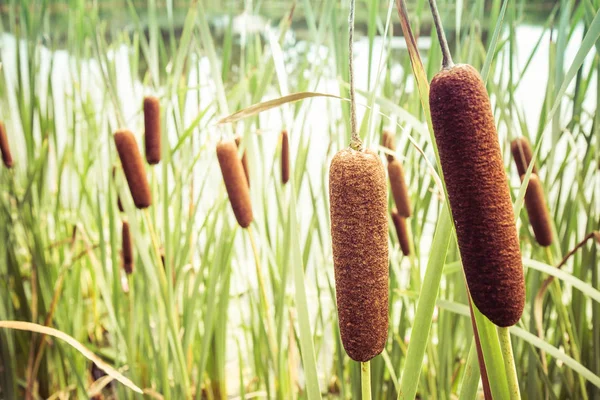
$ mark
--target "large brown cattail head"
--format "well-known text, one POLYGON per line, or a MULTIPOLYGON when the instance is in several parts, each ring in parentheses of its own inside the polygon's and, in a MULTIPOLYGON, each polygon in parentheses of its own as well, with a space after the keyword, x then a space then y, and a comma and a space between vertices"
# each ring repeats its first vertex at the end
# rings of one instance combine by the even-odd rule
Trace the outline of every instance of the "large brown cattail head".
POLYGON ((127 274, 131 274, 133 271, 133 253, 131 236, 130 229, 128 222, 124 221, 122 225, 122 246, 123 262, 124 268, 127 274))
MULTIPOLYGON (((246 151, 244 150, 241 160, 243 168, 244 174, 245 175, 248 187, 250 187, 250 182, 249 169, 246 151)), ((238 148, 240 147, 241 141, 242 140, 240 136, 236 136, 235 139, 235 143, 238 148)))
POLYGON ((147 179, 143 162, 134 136, 129 130, 120 130, 115 133, 114 138, 117 149, 133 200, 138 209, 148 208, 151 204, 151 194, 147 179))
POLYGON ((392 219, 397 235, 400 246, 403 253, 406 256, 410 255, 410 241, 409 237, 406 223, 406 219, 400 216, 397 209, 394 207, 391 212, 392 219))
POLYGON ((283 130, 281 134, 281 171, 282 183, 285 184, 289 181, 290 166, 289 153, 289 141, 288 134, 287 130, 283 130))
POLYGON ((411 216, 411 209, 410 200, 404 174, 403 166, 398 159, 394 159, 388 163, 388 173, 393 196, 399 215, 406 218, 411 216))
POLYGON ((13 164, 13 160, 9 144, 6 130, 4 124, 0 121, 0 151, 2 158, 4 164, 6 168, 12 168, 13 164))
POLYGON ((388 324, 388 253, 387 194, 384 169, 380 159, 374 152, 367 150, 363 152, 350 149, 345 149, 337 153, 331 162, 329 178, 330 210, 337 305, 341 337, 345 350, 353 360, 363 362, 370 360, 383 350, 387 338, 388 324))
POLYGON ((457 65, 439 72, 433 79, 430 88, 430 101, 431 115, 443 173, 446 184, 467 283, 474 302, 479 310, 496 325, 503 327, 513 325, 521 318, 525 300, 525 291, 520 249, 512 205, 490 102, 483 82, 478 72, 470 65, 457 65))
MULTIPOLYGON (((537 175, 531 173, 525 196, 525 204, 530 222, 537 242, 542 246, 546 247, 551 245, 553 240, 551 220, 547 207, 544 193, 542 185, 537 175)), ((522 182, 525 176, 521 176, 521 180, 522 182)))
POLYGON ((248 227, 253 219, 253 215, 248 185, 242 164, 237 154, 237 144, 233 141, 222 141, 217 146, 217 155, 224 181, 235 217, 242 228, 248 227))
MULTIPOLYGON (((390 151, 395 152, 395 138, 393 134, 389 131, 388 130, 384 130, 382 136, 382 146, 383 146, 389 149, 390 151)), ((388 162, 390 162, 395 159, 393 155, 386 154, 386 159, 387 157, 388 162)))
MULTIPOLYGON (((525 174, 527 169, 532 161, 532 150, 529 142, 525 137, 521 137, 516 139, 511 142, 511 152, 520 177, 525 174)), ((537 175, 537 169, 534 163, 532 171, 537 175)))
POLYGON ((161 135, 160 112, 160 104, 158 98, 152 96, 144 97, 143 105, 145 132, 145 147, 146 159, 149 164, 158 164, 161 159, 161 135))

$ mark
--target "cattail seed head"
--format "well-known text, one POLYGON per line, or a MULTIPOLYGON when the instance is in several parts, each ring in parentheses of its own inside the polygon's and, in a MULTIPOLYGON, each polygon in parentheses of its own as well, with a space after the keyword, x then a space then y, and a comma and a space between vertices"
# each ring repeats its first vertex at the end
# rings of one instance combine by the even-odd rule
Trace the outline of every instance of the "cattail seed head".
MULTIPOLYGON (((390 131, 386 130, 384 130, 382 136, 382 146, 386 147, 387 148, 393 152, 395 152, 395 149, 394 136, 390 131)), ((390 162, 395 159, 393 155, 386 154, 386 159, 387 157, 388 162, 390 162)))
POLYGON ((221 141, 217 146, 217 154, 223 178, 234 214, 239 224, 243 228, 248 227, 253 219, 253 215, 248 185, 242 164, 237 154, 237 144, 233 141, 221 141))
MULTIPOLYGON (((553 240, 551 220, 547 207, 544 193, 542 185, 537 175, 531 173, 524 200, 530 223, 534 232, 536 240, 540 245, 545 247, 551 245, 553 240)), ((521 176, 522 182, 525 176, 521 176)))
POLYGON ((504 327, 514 325, 521 317, 525 300, 524 276, 514 214, 490 102, 485 86, 478 72, 470 65, 455 65, 438 73, 431 82, 429 97, 433 127, 453 217, 465 274, 471 296, 478 309, 496 325, 504 327))
POLYGON ((122 225, 122 244, 123 262, 124 268, 127 274, 131 274, 133 271, 133 253, 131 235, 129 226, 128 222, 124 221, 122 225))
POLYGON ((340 332, 344 348, 352 360, 363 362, 370 360, 383 350, 387 338, 388 326, 388 236, 387 213, 387 191, 384 168, 379 157, 372 150, 360 151, 347 149, 337 152, 331 163, 329 176, 330 212, 334 267, 335 271, 336 293, 340 332))
MULTIPOLYGON (((250 187, 250 183, 249 168, 247 158, 246 151, 244 150, 241 160, 241 161, 243 168, 244 174, 246 178, 248 188, 250 187)), ((241 143, 241 137, 237 136, 235 139, 235 143, 238 149, 241 143)))
MULTIPOLYGON (((519 138, 515 139, 511 142, 511 152, 516 166, 518 171, 519 176, 524 175, 532 160, 532 150, 529 142, 524 136, 519 138)), ((533 173, 537 174, 537 169, 534 163, 532 171, 533 173)))
POLYGON ((4 124, 0 121, 0 151, 2 158, 4 164, 6 168, 12 168, 13 164, 13 160, 10 148, 6 131, 4 124))
POLYGON ((391 212, 392 219, 397 235, 400 246, 403 254, 406 256, 410 255, 410 241, 409 237, 406 223, 406 219, 400 216, 397 209, 394 207, 391 212))
POLYGON ((403 167, 401 163, 398 159, 393 159, 388 164, 388 173, 393 196, 399 215, 405 218, 411 217, 411 209, 410 200, 407 187, 405 180, 403 167))
POLYGON ((160 113, 160 104, 158 98, 151 96, 144 97, 143 105, 145 132, 145 153, 147 162, 152 165, 160 163, 161 158, 161 136, 160 113))
POLYGON ((288 134, 287 130, 283 130, 281 134, 281 171, 282 183, 285 184, 289 181, 290 166, 289 155, 289 141, 288 134))
POLYGON ((120 130, 115 133, 114 138, 123 169, 134 203, 138 209, 148 208, 151 204, 151 193, 146 176, 143 162, 134 136, 129 130, 120 130))

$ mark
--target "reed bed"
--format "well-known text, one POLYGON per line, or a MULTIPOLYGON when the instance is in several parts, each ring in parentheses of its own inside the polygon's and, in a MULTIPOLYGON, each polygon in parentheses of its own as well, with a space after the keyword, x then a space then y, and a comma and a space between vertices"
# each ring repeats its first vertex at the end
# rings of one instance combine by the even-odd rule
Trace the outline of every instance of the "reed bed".
POLYGON ((596 233, 600 228, 598 115, 600 59, 594 53, 600 31, 599 2, 566 0, 543 7, 526 1, 439 2, 439 10, 455 60, 469 64, 438 72, 444 59, 425 3, 370 1, 357 4, 354 58, 358 74, 355 124, 350 103, 324 94, 350 98, 348 2, 241 2, 227 5, 200 0, 192 3, 174 2, 8 2, 0 7, 0 119, 5 125, 2 156, 9 143, 13 168, 0 168, 0 397, 8 399, 65 398, 146 398, 425 399, 523 398, 594 399, 600 396, 600 279, 596 233), (410 218, 402 217, 383 164, 401 166, 410 218), (522 165, 536 164, 525 185, 511 164, 515 137, 522 165), (284 183, 282 125, 290 131, 289 182, 284 183), (551 245, 540 245, 534 224, 537 216, 551 231, 551 245), (146 111, 144 94, 160 95, 153 111, 146 111), (127 236, 134 274, 124 274, 127 236), (369 150, 348 149, 354 132, 369 150), (160 149, 156 167, 145 166, 151 149, 160 149), (124 211, 113 205, 120 193, 124 211), (415 39, 432 37, 431 47, 415 39), (68 334, 69 342, 47 332, 68 334), (108 377, 97 372, 111 366, 108 377), (116 181, 109 168, 117 165, 116 181))

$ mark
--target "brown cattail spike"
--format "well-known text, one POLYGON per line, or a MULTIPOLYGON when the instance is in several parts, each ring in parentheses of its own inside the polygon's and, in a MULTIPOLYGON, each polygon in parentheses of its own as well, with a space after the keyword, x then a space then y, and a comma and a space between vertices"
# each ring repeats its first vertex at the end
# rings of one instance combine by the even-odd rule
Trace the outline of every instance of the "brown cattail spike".
POLYGON ((388 329, 388 234, 387 211, 387 191, 384 168, 379 157, 372 150, 358 151, 351 149, 345 149, 337 153, 331 162, 329 178, 330 210, 336 289, 336 293, 340 332, 344 348, 352 360, 363 362, 370 360, 382 351, 386 342, 388 329))
MULTIPOLYGON (((524 175, 532 160, 532 150, 529 142, 525 137, 521 137, 516 139, 511 142, 511 152, 517 168, 519 176, 524 175)), ((534 163, 532 171, 533 173, 537 174, 537 169, 534 163)))
POLYGON ((0 151, 2 158, 4 164, 6 168, 12 168, 13 164, 13 160, 9 145, 8 139, 6 131, 4 124, 0 121, 0 151))
POLYGON ((456 65, 438 72, 431 82, 429 99, 433 126, 457 235, 458 242, 469 290, 478 309, 495 324, 503 327, 514 325, 521 317, 525 299, 525 290, 521 256, 513 209, 490 102, 485 86, 478 72, 470 65, 456 65))
MULTIPOLYGON (((395 149, 394 136, 390 131, 386 130, 384 130, 382 136, 382 146, 388 148, 391 152, 395 152, 395 149)), ((394 156, 392 155, 386 154, 386 159, 387 157, 388 162, 390 162, 394 160, 394 156)))
POLYGON ((253 219, 253 215, 248 185, 244 173, 242 163, 238 157, 237 152, 237 147, 235 141, 222 141, 217 146, 217 155, 224 181, 232 208, 239 225, 243 228, 248 227, 253 219))
POLYGON ((161 158, 161 135, 160 112, 160 104, 158 98, 150 96, 144 98, 143 104, 145 131, 145 153, 147 162, 152 165, 160 163, 161 158))
MULTIPOLYGON (((542 185, 537 175, 531 173, 524 200, 530 223, 534 232, 535 238, 540 245, 545 247, 551 245, 553 240, 551 220, 547 207, 544 193, 542 185)), ((525 176, 521 176, 522 182, 525 176)))
POLYGON ((281 171, 282 183, 285 184, 289 181, 290 164, 289 157, 289 140, 287 131, 283 130, 281 134, 281 171))
POLYGON ((409 195, 404 176, 404 171, 401 163, 398 159, 394 159, 388 163, 388 173, 393 196, 399 215, 405 218, 411 217, 411 208, 409 195))
POLYGON ((151 204, 151 193, 146 176, 143 162, 135 139, 132 133, 127 130, 120 130, 115 133, 114 138, 121 162, 134 203, 138 209, 148 208, 151 204))
POLYGON ((124 221, 122 225, 122 244, 123 262, 124 268, 127 274, 131 274, 133 271, 133 253, 131 235, 129 226, 128 222, 124 221))
MULTIPOLYGON (((247 158, 246 151, 244 150, 241 160, 243 168, 244 174, 245 175, 248 187, 250 187, 250 183, 249 168, 247 158)), ((235 139, 235 143, 238 149, 241 143, 241 139, 238 135, 235 139)))
POLYGON ((410 241, 409 237, 405 218, 401 217, 396 208, 393 208, 391 214, 397 235, 400 246, 403 253, 406 256, 410 255, 410 241))

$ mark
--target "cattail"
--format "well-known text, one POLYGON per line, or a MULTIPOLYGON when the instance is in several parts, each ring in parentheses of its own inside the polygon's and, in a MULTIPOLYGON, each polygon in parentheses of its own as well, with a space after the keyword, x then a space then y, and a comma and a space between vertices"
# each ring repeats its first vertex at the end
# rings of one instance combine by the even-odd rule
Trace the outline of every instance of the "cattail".
POLYGON ((514 325, 520 318, 524 307, 525 295, 523 271, 514 214, 490 102, 485 86, 478 72, 469 65, 449 65, 444 62, 446 67, 433 78, 430 88, 430 103, 431 115, 443 173, 454 220, 458 242, 469 290, 478 309, 495 324, 503 327, 514 325))
POLYGON ((221 141, 217 146, 217 155, 224 181, 235 217, 242 228, 248 227, 253 220, 253 216, 248 184, 244 174, 244 170, 241 162, 237 155, 237 144, 233 141, 221 141))
POLYGON ((363 362, 370 360, 383 350, 387 338, 388 326, 388 250, 387 191, 384 168, 379 157, 372 150, 358 151, 351 149, 345 149, 337 153, 331 162, 329 180, 331 228, 337 304, 341 337, 345 350, 353 360, 363 362))
MULTIPOLYGON (((519 176, 524 175, 528 167, 532 160, 532 150, 529 141, 525 137, 521 137, 516 139, 511 142, 511 150, 518 172, 519 176)), ((534 163, 532 173, 537 174, 537 169, 534 163)))
POLYGON ((282 183, 285 184, 289 181, 290 164, 289 157, 289 141, 288 134, 287 130, 283 130, 281 134, 281 171, 282 183))
MULTIPOLYGON (((530 223, 534 232, 535 238, 540 245, 546 247, 552 244, 553 239, 550 215, 549 214, 546 203, 542 185, 537 175, 531 173, 525 196, 525 204, 529 218, 530 223)), ((522 182, 525 176, 521 176, 522 182)))
MULTIPOLYGON (((244 174, 246 178, 248 189, 250 186, 250 180, 248 163, 247 158, 246 151, 244 150, 241 160, 243 168, 244 174)), ((235 139, 235 143, 238 148, 239 148, 241 141, 241 137, 237 136, 235 139)))
POLYGON ((123 221, 122 228, 122 244, 123 262, 124 268, 127 274, 131 274, 133 271, 133 255, 131 235, 128 222, 123 221))
MULTIPOLYGON (((120 197, 118 193, 117 194, 117 202, 118 208, 121 213, 124 212, 124 211, 120 197)), ((112 174, 113 180, 115 179, 116 175, 116 168, 114 165, 112 169, 112 174)))
MULTIPOLYGON (((390 131, 386 130, 384 130, 382 136, 382 146, 383 146, 389 149, 390 151, 395 152, 395 149, 394 136, 390 131)), ((386 155, 388 162, 390 162, 395 159, 393 155, 386 154, 386 155)))
POLYGON ((405 218, 411 217, 411 211, 410 200, 405 180, 403 167, 401 163, 398 159, 392 159, 388 164, 388 173, 393 196, 399 215, 405 218))
POLYGON ((146 177, 144 165, 135 139, 132 133, 127 130, 120 130, 115 133, 114 138, 117 149, 134 203, 138 209, 148 208, 151 204, 151 192, 146 177))
POLYGON ((1 152, 3 162, 6 168, 12 168, 13 164, 13 160, 8 141, 8 139, 4 124, 0 121, 0 154, 1 152))
POLYGON ((151 96, 144 97, 143 106, 144 114, 145 136, 145 153, 147 162, 152 165, 160 163, 161 157, 161 137, 160 114, 160 104, 158 98, 151 96))
POLYGON ((398 238, 401 249, 404 255, 406 256, 410 255, 410 249, 408 232, 406 223, 406 219, 401 216, 398 212, 398 210, 394 207, 391 212, 392 219, 398 238))

